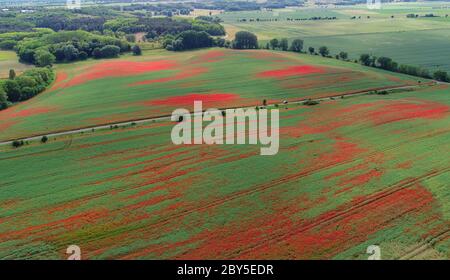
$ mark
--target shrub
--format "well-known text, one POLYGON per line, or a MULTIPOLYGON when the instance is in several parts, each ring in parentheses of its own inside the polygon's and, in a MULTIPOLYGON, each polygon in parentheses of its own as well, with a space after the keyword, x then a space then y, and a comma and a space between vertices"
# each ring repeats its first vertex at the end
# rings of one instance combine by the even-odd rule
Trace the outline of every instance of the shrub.
POLYGON ((15 148, 18 148, 24 145, 24 141, 22 140, 15 140, 12 142, 12 146, 15 148))
POLYGON ((218 47, 224 47, 226 42, 226 40, 222 38, 216 38, 214 42, 214 44, 218 47))
POLYGON ((41 139, 42 144, 43 143, 46 143, 48 141, 48 137, 47 136, 43 136, 41 139))
POLYGON ((162 44, 164 48, 167 48, 167 46, 172 45, 173 41, 173 38, 169 37, 170 38, 165 38, 162 44))
POLYGON ((15 79, 16 75, 16 73, 14 69, 10 69, 9 72, 9 79, 11 80, 15 79))
POLYGON ((7 96, 5 92, 4 91, 3 87, 0 83, 0 110, 6 109, 8 106, 7 96))
POLYGON ((390 58, 388 57, 379 57, 377 60, 377 62, 380 68, 391 71, 397 71, 398 66, 399 65, 390 58))
POLYGON ((289 44, 287 39, 286 38, 282 38, 280 41, 279 46, 282 51, 287 51, 289 48, 289 44))
POLYGON ((84 51, 81 51, 79 54, 78 58, 81 60, 84 60, 88 59, 89 55, 84 51))
POLYGON ((291 44, 290 50, 294 52, 301 52, 303 48, 303 40, 299 39, 294 39, 291 44))
POLYGON ((369 66, 371 63, 371 59, 369 54, 361 54, 360 57, 360 59, 359 59, 361 63, 362 64, 366 66, 369 66))
POLYGON ((172 50, 176 51, 180 51, 185 49, 185 47, 183 43, 183 40, 181 39, 177 39, 172 42, 172 45, 167 46, 170 47, 168 48, 172 47, 172 50))
POLYGON ((324 57, 328 56, 329 55, 329 51, 328 47, 324 46, 323 46, 319 48, 319 53, 324 57))
POLYGON ((16 41, 12 40, 5 40, 1 42, 0 43, 0 49, 5 50, 13 50, 17 43, 16 41))
POLYGON ((204 31, 210 35, 213 36, 221 36, 225 35, 225 30, 223 26, 217 23, 205 22, 207 21, 199 20, 194 20, 192 24, 192 29, 196 31, 204 31))
POLYGON ((347 60, 348 58, 348 53, 346 52, 341 51, 339 54, 339 58, 343 60, 347 60))
POLYGON ((17 102, 21 100, 21 89, 18 84, 15 80, 8 80, 4 83, 3 87, 7 95, 8 100, 12 102, 17 102))
POLYGON ((64 60, 69 62, 72 61, 77 60, 79 57, 79 53, 78 49, 73 46, 72 44, 67 44, 69 45, 65 45, 62 49, 62 53, 64 54, 64 60))
POLYGON ((201 48, 208 47, 212 47, 214 42, 212 37, 207 33, 203 31, 198 32, 196 31, 185 31, 179 34, 179 35, 173 43, 172 45, 175 51, 176 50, 183 50, 201 48))
POLYGON ((18 56, 19 54, 19 61, 22 62, 27 63, 34 64, 34 55, 35 51, 32 49, 19 49, 18 56))
POLYGON ((56 57, 48 51, 46 50, 37 50, 34 55, 35 64, 40 67, 52 66, 55 61, 56 61, 56 57))
POLYGON ((303 105, 310 106, 318 105, 320 103, 319 101, 308 99, 310 100, 308 100, 304 102, 303 101, 303 105))
POLYGON ((95 48, 92 53, 92 54, 95 59, 99 59, 102 58, 102 53, 100 49, 101 48, 95 48))
POLYGON ((439 81, 445 82, 449 82, 450 80, 449 76, 448 76, 447 72, 440 70, 439 70, 435 72, 434 71, 433 78, 439 81))
POLYGON ((279 47, 279 43, 278 39, 274 38, 275 39, 271 39, 269 43, 270 47, 274 50, 278 48, 279 47))
POLYGON ((132 47, 132 51, 135 56, 139 56, 143 53, 142 52, 141 48, 137 45, 136 45, 132 47))
POLYGON ((100 49, 102 59, 103 58, 114 58, 119 56, 120 52, 120 48, 114 45, 106 45, 100 49))
POLYGON ((10 102, 16 102, 26 100, 32 97, 41 92, 52 82, 54 75, 53 71, 49 68, 35 68, 26 71, 21 75, 17 77, 13 80, 6 80, 3 85, 4 91, 5 91, 10 102))
POLYGON ((250 32, 246 31, 240 31, 235 34, 235 39, 233 42, 233 48, 238 49, 257 49, 258 47, 258 40, 256 35, 250 32))

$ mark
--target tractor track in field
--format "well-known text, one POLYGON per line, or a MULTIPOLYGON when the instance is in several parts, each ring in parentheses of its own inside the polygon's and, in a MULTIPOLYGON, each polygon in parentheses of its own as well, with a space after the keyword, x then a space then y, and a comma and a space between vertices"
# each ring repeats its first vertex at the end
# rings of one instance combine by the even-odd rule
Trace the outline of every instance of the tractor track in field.
MULTIPOLYGON (((403 189, 410 187, 424 179, 428 179, 439 175, 450 170, 450 167, 437 171, 432 171, 422 176, 415 178, 410 178, 405 182, 399 182, 390 187, 372 195, 372 197, 360 202, 349 208, 343 210, 330 217, 324 218, 318 221, 315 221, 294 232, 278 235, 267 239, 264 244, 271 241, 278 242, 295 235, 313 228, 333 221, 350 214, 359 209, 395 193, 403 189)), ((211 208, 247 195, 257 193, 293 180, 308 176, 315 172, 325 170, 332 167, 350 163, 359 159, 351 159, 343 162, 335 163, 302 172, 298 174, 293 174, 287 178, 283 177, 269 183, 263 184, 256 188, 239 192, 224 199, 220 199, 199 207, 194 207, 180 213, 176 213, 154 223, 133 227, 134 231, 144 228, 155 228, 169 223, 171 220, 181 218, 198 211, 206 210, 211 208)), ((87 239, 80 238, 79 242, 86 241, 86 243, 90 243, 110 237, 110 234, 106 233, 93 238, 89 235, 87 239)), ((124 233, 130 230, 128 226, 124 228, 114 231, 114 235, 124 233)), ((265 246, 263 244, 244 250, 240 250, 239 254, 251 251, 255 248, 265 246)), ((400 143, 385 149, 386 150, 395 149, 400 143)), ((432 135, 425 135, 414 140, 419 140, 432 135)), ((61 247, 65 246, 65 240, 62 240, 61 247)), ((377 152, 375 152, 365 155, 369 157, 377 152)), ((113 210, 112 213, 120 210, 113 210)), ((230 254, 235 256, 235 253, 230 254)))
MULTIPOLYGON (((323 218, 306 224, 301 228, 293 232, 283 233, 277 234, 266 239, 265 239, 257 245, 250 248, 244 249, 240 248, 238 254, 232 252, 227 256, 234 257, 244 254, 265 246, 269 243, 277 243, 291 237, 319 226, 325 225, 329 223, 338 221, 371 204, 412 186, 425 179, 430 179, 450 170, 450 167, 437 171, 432 171, 426 174, 416 178, 411 178, 404 182, 398 182, 389 187, 374 194, 371 197, 359 202, 348 208, 342 210, 331 216, 328 216, 323 218)), ((423 242, 404 255, 397 259, 404 260, 410 259, 420 254, 430 248, 435 244, 445 238, 450 230, 447 229, 426 241, 423 242)), ((91 242, 110 237, 107 233, 94 238, 90 238, 86 241, 91 242)), ((160 225, 175 217, 171 217, 161 222, 136 228, 136 229, 160 225)), ((119 259, 126 256, 117 255, 115 258, 119 259)), ((62 242, 60 246, 64 247, 66 243, 62 242)), ((115 233, 123 233, 123 231, 115 231, 115 233)), ((194 211, 190 211, 189 213, 184 212, 183 214, 188 214, 194 211)))
POLYGON ((58 151, 64 150, 70 148, 71 144, 72 146, 73 139, 71 136, 70 139, 61 147, 49 150, 36 152, 32 153, 25 154, 14 156, 4 158, 0 158, 0 161, 12 159, 19 158, 27 156, 32 156, 45 154, 58 151))
POLYGON ((412 259, 417 256, 418 256, 424 252, 429 249, 432 249, 435 244, 443 240, 449 236, 450 230, 450 229, 447 229, 431 237, 427 240, 422 242, 403 255, 397 258, 399 260, 408 260, 412 259))
MULTIPOLYGON (((144 118, 125 120, 126 121, 108 123, 76 128, 69 130, 62 130, 49 132, 45 134, 38 134, 20 138, 17 138, 0 141, 0 146, 12 144, 14 140, 31 141, 39 140, 46 135, 48 138, 68 135, 72 135, 87 132, 95 132, 95 130, 101 130, 111 128, 111 126, 116 126, 121 127, 130 126, 134 124, 139 124, 160 121, 170 121, 172 116, 171 114, 144 118)), ((392 87, 381 87, 362 90, 332 95, 327 95, 322 97, 312 98, 305 98, 289 100, 287 104, 281 103, 277 103, 269 104, 269 106, 279 105, 280 106, 292 104, 299 104, 308 100, 317 101, 335 100, 341 97, 352 97, 365 95, 380 90, 406 90, 419 88, 429 84, 417 85, 413 85, 403 84, 403 85, 392 87)), ((261 105, 255 104, 254 105, 219 108, 219 110, 234 109, 241 109, 253 108, 261 105)), ((191 111, 190 115, 195 115, 195 113, 191 111)))
MULTIPOLYGON (((309 176, 313 173, 353 162, 361 158, 356 159, 352 159, 337 163, 330 164, 316 168, 307 170, 303 172, 292 174, 260 185, 251 189, 242 191, 232 194, 225 198, 216 200, 201 206, 197 207, 194 206, 187 210, 169 215, 160 220, 153 223, 135 227, 134 231, 143 228, 151 228, 160 227, 169 223, 173 220, 178 219, 199 211, 204 211, 223 204, 248 195, 258 193, 285 183, 305 177, 309 176)), ((345 209, 333 216, 310 225, 305 229, 299 231, 302 232, 314 227, 338 218, 362 207, 393 194, 403 189, 407 188, 424 179, 428 179, 439 175, 450 170, 450 167, 437 171, 432 171, 422 176, 415 178, 406 178, 407 182, 397 182, 392 186, 380 191, 376 194, 371 196, 375 198, 369 198, 360 202, 355 206, 345 209)), ((92 242, 96 240, 100 240, 109 236, 109 234, 105 234, 94 238, 91 237, 85 241, 92 242)), ((128 226, 123 229, 114 231, 115 234, 125 233, 130 230, 128 226)), ((384 151, 395 149, 400 143, 387 148, 384 151)), ((418 140, 431 136, 429 135, 425 135, 423 136, 414 140, 418 140)), ((373 152, 364 156, 369 157, 377 153, 378 152, 373 152)), ((119 210, 113 210, 112 212, 121 211, 119 210)))
MULTIPOLYGON (((412 186, 424 179, 429 179, 439 175, 450 170, 450 167, 439 171, 433 171, 416 178, 411 178, 404 182, 398 182, 389 187, 374 194, 371 197, 357 203, 353 206, 342 210, 335 214, 306 224, 301 228, 293 232, 286 233, 282 233, 266 238, 257 245, 246 249, 239 248, 239 253, 233 252, 224 257, 235 257, 265 246, 269 243, 276 243, 311 229, 315 227, 327 224, 327 223, 335 221, 350 215, 364 207, 387 197, 412 186)), ((214 206, 233 199, 237 197, 235 195, 234 197, 208 204, 203 207, 199 207, 188 212, 179 213, 183 215, 174 215, 157 223, 144 226, 147 227, 160 226, 174 218, 178 218, 199 210, 207 209, 214 206)), ((251 190, 245 193, 247 194, 263 190, 262 188, 257 190, 251 190)), ((117 258, 125 257, 118 255, 117 258)))
MULTIPOLYGON (((232 194, 226 198, 222 199, 219 199, 208 204, 200 207, 195 207, 191 209, 185 211, 181 213, 177 213, 166 218, 162 221, 149 225, 147 226, 156 226, 164 223, 171 219, 176 218, 182 217, 194 212, 205 210, 210 208, 224 203, 247 195, 261 192, 269 188, 285 183, 305 177, 309 176, 319 171, 323 171, 334 167, 343 165, 348 164, 361 159, 360 157, 355 159, 351 159, 337 163, 333 163, 306 170, 302 172, 293 174, 279 178, 268 183, 264 183, 252 189, 246 190, 232 194)), ((450 131, 450 129, 446 131, 430 135, 425 135, 413 140, 421 140, 425 138, 450 131)), ((399 145, 406 142, 411 142, 409 141, 405 141, 393 146, 387 148, 383 151, 388 151, 394 149, 399 145)), ((367 154, 363 156, 367 158, 372 156, 378 153, 378 151, 367 154)), ((443 170, 446 171, 450 168, 448 168, 443 170)))
MULTIPOLYGON (((433 171, 419 177, 407 180, 409 181, 397 183, 379 192, 374 194, 369 198, 357 203, 349 208, 344 209, 333 215, 308 223, 299 229, 292 232, 276 234, 268 238, 261 242, 262 244, 242 250, 241 248, 238 255, 241 255, 262 247, 269 243, 277 243, 282 241, 318 226, 325 225, 329 223, 338 221, 371 204, 412 186, 425 179, 430 179, 450 170, 450 167, 439 171, 433 171)), ((231 255, 235 255, 233 252, 231 255)))
MULTIPOLYGON (((264 246, 268 242, 278 242, 293 235, 306 231, 317 226, 337 220, 350 214, 369 204, 393 194, 400 190, 410 187, 419 181, 437 176, 444 172, 447 172, 449 168, 428 173, 420 177, 411 179, 411 181, 405 182, 403 185, 399 182, 389 187, 374 194, 368 199, 359 203, 356 205, 337 213, 331 217, 327 217, 318 221, 314 221, 298 230, 293 233, 276 234, 273 238, 269 237, 268 241, 264 241, 263 244, 242 251, 238 254, 244 253, 260 246, 264 246)), ((180 213, 176 213, 154 223, 136 228, 137 229, 145 227, 151 228, 168 223, 172 219, 177 219, 195 212, 214 207, 250 194, 261 192, 272 187, 308 176, 316 172, 344 164, 347 164, 362 159, 360 158, 354 159, 322 166, 280 178, 268 183, 264 183, 260 185, 255 189, 245 190, 229 196, 224 199, 217 200, 200 207, 194 207, 180 213)), ((442 239, 448 231, 448 230, 433 238, 429 241, 417 246, 414 250, 400 258, 411 258, 418 255, 429 248, 430 244, 434 244, 442 239)), ((72 137, 64 146, 53 150, 38 152, 33 154, 47 153, 59 150, 70 148, 72 141, 72 137)), ((449 132, 446 130, 430 135, 424 135, 413 140, 414 141, 423 139, 434 135, 449 132)), ((94 240, 100 240, 108 237, 110 235, 106 234, 94 239, 85 239, 88 243, 94 240)), ((405 142, 400 142, 393 146, 387 148, 386 150, 394 149, 405 142)), ((159 118, 142 119, 142 122, 152 121, 159 118)), ((327 100, 331 97, 324 97, 322 98, 313 100, 327 100)), ((361 95, 367 92, 355 94, 348 94, 343 96, 354 95, 361 95)), ((369 157, 375 153, 369 153, 365 156, 369 157)), ((16 157, 28 156, 32 154, 21 155, 16 157)), ((295 104, 295 101, 290 101, 289 104, 295 104)), ((301 99, 298 103, 302 102, 307 99, 301 99)), ((415 86, 407 86, 408 89, 415 86)), ((91 131, 91 127, 86 129, 91 131)), ((247 109, 252 107, 243 107, 247 109)), ((67 133, 68 136, 73 133, 67 133)), ((339 98, 342 94, 337 95, 339 98)), ((107 127, 111 126, 108 123, 107 127)), ((3 159, 9 159, 13 157, 3 159)))

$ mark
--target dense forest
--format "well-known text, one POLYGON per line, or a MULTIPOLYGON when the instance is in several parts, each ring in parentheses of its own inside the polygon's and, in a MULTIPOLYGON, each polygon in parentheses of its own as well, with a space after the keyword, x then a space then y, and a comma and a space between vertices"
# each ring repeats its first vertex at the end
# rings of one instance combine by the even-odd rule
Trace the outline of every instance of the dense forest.
MULTIPOLYGON (((149 1, 138 1, 141 2, 148 2, 143 4, 136 4, 137 1, 133 0, 86 0, 86 2, 97 4, 111 4, 112 8, 115 4, 127 4, 122 8, 127 11, 144 10, 155 12, 158 14, 164 14, 176 12, 180 12, 182 13, 194 9, 204 9, 217 10, 234 11, 257 10, 264 8, 284 8, 287 6, 298 6, 302 5, 304 1, 300 0, 268 0, 265 2, 238 0, 213 0, 191 1, 167 3, 157 3, 149 1)), ((65 5, 66 0, 36 0, 32 3, 36 6, 50 6, 48 5, 58 6, 65 5)), ((21 5, 23 7, 29 6, 30 0, 0 0, 0 4, 11 6, 21 5)), ((118 5, 115 7, 119 8, 118 5)))
POLYGON ((143 39, 156 42, 162 42, 161 46, 173 51, 179 51, 196 48, 216 46, 225 46, 225 40, 219 37, 225 35, 225 31, 218 18, 209 16, 201 16, 194 19, 177 17, 172 15, 189 14, 191 9, 182 10, 170 8, 170 14, 167 5, 157 5, 150 9, 153 13, 143 13, 140 5, 130 5, 125 12, 115 7, 89 7, 78 10, 69 10, 60 8, 48 9, 41 7, 36 7, 25 12, 20 8, 0 9, 0 50, 15 50, 21 62, 35 65, 39 67, 26 71, 16 77, 15 71, 11 68, 9 79, 0 81, 0 110, 6 108, 12 104, 26 100, 43 91, 53 81, 53 72, 51 67, 55 63, 64 63, 87 59, 112 58, 117 57, 122 53, 132 51, 134 55, 140 55, 142 51, 140 46, 136 44, 136 33, 144 34, 143 39), (153 16, 163 14, 167 16, 153 16), (135 12, 137 8, 142 11, 135 12))
POLYGON ((127 41, 113 37, 93 34, 83 30, 73 31, 65 31, 55 32, 49 29, 37 29, 33 32, 13 32, 0 34, 0 48, 6 50, 15 50, 17 53, 21 62, 33 64, 43 67, 50 66, 56 62, 69 62, 77 60, 83 60, 90 57, 99 58, 115 57, 124 52, 131 51, 131 46, 127 41))
POLYGON ((38 8, 31 13, 24 13, 17 9, 13 9, 0 12, 0 50, 16 50, 21 62, 33 64, 43 67, 50 66, 54 63, 75 61, 90 58, 105 58, 116 57, 122 53, 130 51, 133 47, 129 44, 135 43, 137 33, 142 33, 145 40, 164 42, 167 38, 174 39, 179 38, 185 44, 175 44, 176 48, 167 47, 172 50, 181 50, 193 48, 195 44, 188 43, 190 36, 207 39, 198 45, 205 46, 216 45, 216 40, 211 36, 225 36, 225 31, 217 17, 204 16, 193 18, 151 16, 153 14, 136 14, 119 11, 112 7, 90 7, 79 10, 53 9, 38 8))
POLYGON ((31 31, 35 28, 48 28, 55 31, 66 30, 80 30, 102 32, 106 30, 113 31, 122 31, 126 33, 147 32, 157 30, 158 34, 179 32, 194 28, 198 31, 205 31, 211 35, 224 35, 223 27, 216 21, 209 21, 203 17, 195 20, 167 17, 155 17, 150 13, 128 13, 117 10, 113 7, 87 7, 80 10, 54 9, 38 9, 30 13, 24 13, 19 9, 14 9, 6 11, 0 11, 0 33, 18 31, 31 31))

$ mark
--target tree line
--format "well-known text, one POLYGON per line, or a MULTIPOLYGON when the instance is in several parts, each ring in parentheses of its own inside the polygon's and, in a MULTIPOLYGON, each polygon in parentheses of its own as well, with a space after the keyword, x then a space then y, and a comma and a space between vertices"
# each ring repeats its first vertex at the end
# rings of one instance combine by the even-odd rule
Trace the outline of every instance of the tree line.
POLYGON ((158 37, 170 34, 175 35, 187 30, 204 31, 213 36, 221 36, 225 35, 225 31, 222 25, 216 22, 206 20, 201 18, 191 19, 175 19, 168 17, 159 17, 155 18, 149 17, 121 17, 109 20, 104 25, 104 29, 116 32, 121 32, 128 34, 142 32, 147 33, 146 37, 149 39, 154 39, 158 37))
POLYGON ((69 11, 61 9, 48 10, 44 9, 36 11, 30 15, 20 13, 20 11, 0 12, 0 32, 10 32, 31 31, 35 28, 47 28, 57 32, 60 31, 69 31, 82 30, 110 36, 110 32, 121 32, 127 34, 142 32, 149 33, 151 38, 167 34, 177 34, 183 31, 189 30, 204 31, 214 36, 221 36, 226 34, 223 28, 216 20, 210 20, 206 17, 202 17, 195 19, 173 19, 171 14, 166 17, 154 17, 150 14, 132 13, 131 14, 122 12, 109 7, 102 7, 98 8, 84 8, 80 10, 69 11))
MULTIPOLYGON (((428 79, 433 79, 444 82, 450 82, 450 77, 446 71, 438 70, 431 74, 428 70, 417 66, 399 64, 389 57, 384 56, 378 57, 367 54, 361 54, 358 60, 353 61, 366 66, 378 68, 392 72, 396 72, 428 79)), ((279 40, 274 38, 268 42, 264 48, 269 49, 287 51, 303 52, 303 41, 300 39, 294 39, 290 45, 287 39, 285 38, 279 40)), ((313 47, 309 47, 307 52, 312 55, 320 55, 324 57, 332 58, 329 48, 326 46, 322 46, 317 50, 313 47)), ((342 51, 335 55, 335 59, 340 59, 345 61, 349 61, 347 52, 342 51)))
POLYGON ((50 66, 56 62, 69 62, 91 58, 111 58, 119 56, 122 52, 127 52, 131 50, 131 45, 125 40, 103 35, 98 35, 83 31, 64 31, 56 32, 47 29, 43 31, 26 33, 23 37, 21 33, 8 33, 0 35, 0 48, 5 49, 13 49, 17 52, 20 61, 25 63, 34 64, 41 67, 50 66))
POLYGON ((446 71, 438 70, 431 74, 428 70, 420 67, 408 65, 400 65, 392 59, 384 56, 378 57, 367 54, 361 54, 359 60, 360 63, 366 66, 374 67, 379 68, 390 71, 395 72, 416 76, 429 79, 433 78, 433 79, 444 82, 450 82, 450 77, 446 71))
POLYGON ((235 34, 235 39, 232 41, 226 40, 223 38, 214 38, 207 33, 203 31, 197 31, 191 30, 189 31, 185 31, 181 33, 176 36, 167 36, 163 43, 163 47, 170 51, 181 51, 185 50, 209 47, 219 47, 239 49, 258 49, 258 43, 257 36, 250 32, 244 31, 240 31, 235 34))
MULTIPOLYGON (((164 3, 150 3, 140 4, 132 3, 132 0, 119 0, 122 2, 128 2, 133 4, 121 7, 117 6, 113 6, 113 9, 127 11, 151 11, 156 14, 160 14, 167 15, 168 13, 179 14, 186 14, 196 9, 216 10, 233 11, 249 11, 265 9, 285 8, 288 6, 300 6, 303 1, 295 0, 269 0, 260 2, 256 1, 230 0, 225 1, 221 0, 208 0, 184 2, 164 3)), ((119 1, 103 0, 104 4, 109 2, 113 3, 119 1)))
POLYGON ((0 81, 0 109, 5 109, 13 103, 19 102, 27 100, 44 91, 54 80, 54 71, 49 67, 45 67, 41 68, 36 68, 24 71, 21 75, 17 76, 14 70, 10 70, 9 79, 0 81))
MULTIPOLYGON (((109 8, 84 8, 78 11, 52 10, 39 10, 31 16, 14 13, 0 13, 0 29, 2 23, 1 18, 16 19, 30 23, 30 31, 24 32, 9 32, 0 34, 0 50, 16 50, 21 62, 33 64, 41 67, 50 66, 55 63, 69 62, 91 58, 110 58, 117 57, 122 53, 132 50, 135 55, 139 55, 141 51, 139 46, 131 47, 130 43, 134 43, 136 39, 135 34, 141 32, 146 33, 144 39, 161 43, 173 38, 173 43, 163 45, 169 50, 179 50, 216 45, 222 45, 222 40, 209 37, 226 35, 224 28, 220 23, 220 18, 209 16, 201 16, 194 19, 175 19, 168 17, 153 17, 146 15, 131 15, 119 12, 109 8), (196 40, 191 40, 191 36, 196 36, 196 40)), ((15 30, 13 25, 11 30, 15 30)))
MULTIPOLYGON (((286 21, 306 21, 311 20, 309 21, 322 20, 337 20, 337 17, 333 16, 334 17, 330 17, 312 16, 314 17, 304 18, 286 18, 286 21)), ((276 22, 282 20, 278 18, 253 18, 245 19, 247 18, 242 18, 237 20, 239 22, 276 22)))
POLYGON ((192 2, 192 7, 196 9, 220 10, 229 11, 248 11, 266 9, 274 9, 285 8, 289 6, 300 6, 304 3, 299 0, 278 0, 256 1, 230 0, 229 1, 217 0, 209 0, 203 1, 192 2))
MULTIPOLYGON (((268 49, 294 52, 301 53, 308 53, 311 55, 321 55, 322 57, 333 58, 330 54, 330 49, 326 46, 320 46, 317 50, 313 47, 308 47, 307 51, 303 51, 304 45, 304 41, 301 39, 293 39, 291 42, 286 38, 277 39, 277 38, 272 39, 264 45, 260 46, 256 35, 250 32, 244 31, 236 32, 235 40, 230 42, 226 41, 220 45, 216 44, 216 46, 233 48, 238 49, 268 49)), ((450 76, 446 71, 440 70, 431 73, 426 69, 416 66, 401 64, 399 64, 389 57, 383 56, 378 57, 367 54, 361 54, 358 60, 353 61, 366 66, 378 68, 392 72, 396 72, 428 79, 433 79, 444 82, 450 82, 450 76)), ((341 51, 333 57, 345 61, 350 61, 348 52, 341 51)))

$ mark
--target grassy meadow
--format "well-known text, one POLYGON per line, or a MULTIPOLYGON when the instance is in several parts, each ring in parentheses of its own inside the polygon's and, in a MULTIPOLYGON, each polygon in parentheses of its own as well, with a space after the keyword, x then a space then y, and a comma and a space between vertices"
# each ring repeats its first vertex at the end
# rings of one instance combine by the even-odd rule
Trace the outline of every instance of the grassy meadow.
POLYGON ((0 79, 8 78, 10 69, 14 69, 16 72, 16 74, 19 74, 25 70, 26 70, 33 67, 32 65, 27 65, 19 62, 16 53, 12 51, 0 51, 0 79))

